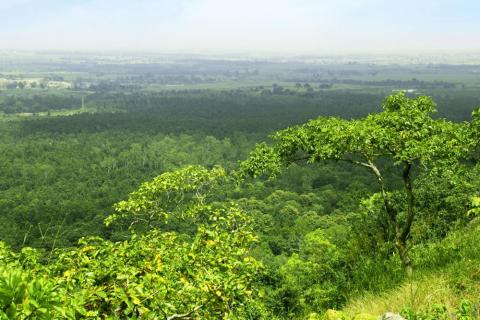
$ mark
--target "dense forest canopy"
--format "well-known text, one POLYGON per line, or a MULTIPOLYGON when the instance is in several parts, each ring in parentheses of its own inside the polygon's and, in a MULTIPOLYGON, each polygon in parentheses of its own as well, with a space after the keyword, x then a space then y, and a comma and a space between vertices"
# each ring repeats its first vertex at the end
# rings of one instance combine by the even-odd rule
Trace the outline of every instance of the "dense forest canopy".
POLYGON ((373 319, 387 311, 396 311, 408 319, 476 319, 479 307, 480 178, 479 154, 480 126, 478 84, 475 79, 477 66, 333 64, 320 65, 294 62, 191 61, 172 65, 44 63, 18 73, 0 71, 0 103, 0 319, 373 319))

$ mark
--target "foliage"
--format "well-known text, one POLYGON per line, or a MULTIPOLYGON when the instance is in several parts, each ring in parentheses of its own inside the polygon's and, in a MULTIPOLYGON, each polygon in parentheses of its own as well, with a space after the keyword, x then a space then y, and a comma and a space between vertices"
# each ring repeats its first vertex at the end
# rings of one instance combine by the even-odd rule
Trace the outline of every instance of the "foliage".
MULTIPOLYGON (((204 187, 224 174, 221 168, 209 170, 199 167, 188 167, 175 172, 167 173, 150 183, 146 183, 125 202, 118 204, 125 216, 129 214, 135 219, 139 207, 146 208, 145 203, 152 204, 155 200, 166 199, 155 203, 156 207, 147 207, 154 217, 176 216, 180 220, 184 212, 178 209, 184 205, 182 201, 196 203, 196 210, 205 214, 205 219, 197 224, 196 231, 192 234, 165 232, 154 229, 139 235, 132 235, 128 240, 116 243, 97 238, 86 238, 81 240, 77 248, 56 250, 48 256, 48 265, 32 262, 24 265, 24 272, 19 264, 16 270, 2 269, 2 309, 8 319, 26 319, 34 312, 47 319, 64 317, 68 318, 117 319, 123 318, 168 319, 192 317, 206 319, 232 319, 251 312, 262 313, 261 305, 255 302, 261 292, 254 284, 262 266, 248 253, 256 239, 251 229, 251 222, 247 215, 233 203, 218 204, 214 207, 203 201, 206 195, 204 187), (167 214, 164 210, 171 204, 168 199, 176 199, 178 206, 167 214), (185 199, 185 193, 193 191, 193 199, 185 199)), ((1 257, 6 260, 12 260, 12 254, 3 246, 1 257)))
POLYGON ((471 204, 472 208, 466 213, 470 216, 479 216, 480 214, 480 196, 472 196, 471 199, 471 204))
POLYGON ((304 125, 294 127, 277 132, 272 138, 277 142, 273 148, 263 144, 259 144, 249 159, 242 164, 243 173, 254 175, 264 172, 268 169, 276 173, 282 163, 287 164, 298 160, 299 153, 304 155, 303 159, 312 162, 330 159, 354 162, 361 161, 373 161, 380 158, 390 156, 395 165, 421 160, 425 165, 438 158, 460 157, 465 150, 464 135, 466 129, 461 124, 457 124, 440 119, 436 120, 430 118, 430 113, 435 112, 435 104, 429 97, 420 97, 416 99, 409 99, 403 94, 397 94, 387 98, 383 104, 384 112, 371 115, 365 118, 351 121, 333 117, 313 120, 304 125))
POLYGON ((165 173, 155 178, 151 182, 143 183, 140 187, 138 191, 131 193, 128 200, 120 202, 114 206, 115 213, 109 216, 105 221, 107 226, 119 219, 125 219, 132 220, 131 225, 141 222, 147 224, 149 228, 156 221, 163 221, 166 223, 172 216, 183 218, 192 218, 196 221, 203 211, 212 209, 206 205, 208 201, 209 192, 213 187, 226 180, 226 175, 224 170, 218 166, 210 171, 199 166, 189 166, 172 172, 165 173))
POLYGON ((291 303, 297 311, 301 310, 304 312, 321 312, 332 307, 340 307, 345 300, 345 298, 342 293, 345 285, 345 275, 342 269, 342 254, 337 247, 327 240, 319 229, 306 235, 303 243, 298 254, 293 254, 288 260, 284 266, 280 269, 280 273, 283 278, 284 288, 289 290, 292 299, 291 303))
POLYGON ((278 132, 272 137, 276 143, 272 146, 262 143, 252 152, 250 158, 242 163, 239 175, 242 177, 266 174, 275 175, 279 173, 282 166, 293 162, 304 161, 311 163, 329 160, 344 161, 367 168, 376 177, 381 194, 386 221, 395 230, 394 242, 407 272, 411 272, 411 263, 406 242, 410 235, 411 227, 415 217, 415 198, 413 184, 415 171, 424 169, 431 170, 457 163, 459 159, 466 156, 469 151, 469 127, 464 124, 459 124, 440 119, 433 119, 431 115, 436 109, 432 98, 421 96, 414 99, 408 98, 403 92, 387 97, 382 105, 383 112, 355 120, 345 120, 333 117, 312 120, 303 125, 292 127, 278 132), (397 188, 388 186, 383 172, 388 165, 398 172, 404 187, 404 193, 396 197, 397 188))
POLYGON ((471 302, 467 300, 463 300, 453 313, 449 312, 448 308, 444 305, 440 304, 435 304, 431 306, 426 310, 417 312, 409 308, 402 310, 401 314, 408 320, 447 320, 451 319, 466 320, 472 320, 477 319, 478 315, 478 311, 475 305, 471 302))
MULTIPOLYGON (((44 112, 36 115, 5 114, 0 124, 0 209, 1 239, 11 244, 12 250, 0 241, 0 318, 143 319, 193 318, 198 319, 319 319, 328 308, 340 308, 353 299, 364 296, 363 305, 369 305, 369 300, 383 299, 391 304, 354 315, 354 319, 369 319, 400 303, 408 287, 395 244, 413 212, 413 220, 407 233, 407 254, 412 257, 416 277, 431 271, 425 287, 430 298, 430 281, 453 299, 467 298, 477 305, 478 265, 477 194, 480 187, 478 158, 479 116, 476 110, 472 122, 453 122, 433 116, 436 106, 429 97, 409 98, 401 93, 388 97, 383 104, 383 112, 366 115, 375 110, 381 94, 331 89, 331 83, 319 91, 317 83, 301 84, 294 91, 283 84, 265 88, 219 91, 135 91, 131 88, 107 81, 91 87, 98 92, 74 91, 62 97, 28 97, 28 89, 13 89, 0 99, 0 107, 9 112, 44 112), (294 125, 273 135, 273 143, 260 143, 235 174, 229 172, 267 132, 294 125), (276 179, 233 181, 251 175, 276 179), (86 109, 73 110, 85 93, 86 109), (60 108, 74 108, 68 117, 60 108), (401 292, 388 298, 393 289, 401 292), (321 115, 301 126, 297 124, 321 115)), ((444 302, 443 296, 411 309, 416 316, 440 317, 442 308, 431 301, 444 302)), ((444 112, 450 119, 464 119, 464 106, 475 100, 471 95, 444 112)), ((439 103, 451 105, 451 93, 441 93, 439 103)), ((147 83, 159 78, 139 75, 147 83)), ((462 314, 468 314, 469 304, 464 305, 462 314)))

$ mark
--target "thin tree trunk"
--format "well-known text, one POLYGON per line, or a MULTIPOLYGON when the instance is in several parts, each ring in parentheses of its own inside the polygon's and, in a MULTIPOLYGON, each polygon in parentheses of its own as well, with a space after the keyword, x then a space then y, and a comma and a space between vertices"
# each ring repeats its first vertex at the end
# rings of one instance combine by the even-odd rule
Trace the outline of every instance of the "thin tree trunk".
POLYGON ((385 209, 390 221, 395 227, 395 246, 399 254, 403 266, 408 277, 409 277, 413 274, 412 263, 408 253, 407 240, 410 232, 414 217, 414 208, 413 210, 414 199, 410 175, 411 167, 411 163, 405 163, 403 174, 403 179, 407 197, 407 214, 405 223, 402 228, 397 220, 397 211, 392 204, 386 190, 383 178, 380 171, 376 165, 369 160, 368 162, 368 166, 376 177, 380 187, 385 209))
POLYGON ((411 228, 414 218, 415 213, 414 210, 414 197, 412 189, 412 184, 410 174, 412 166, 411 163, 404 162, 404 166, 403 173, 402 179, 403 178, 404 185, 407 198, 406 218, 402 229, 399 225, 399 232, 397 232, 396 246, 400 256, 403 265, 405 269, 408 276, 410 277, 413 272, 411 260, 408 253, 407 240, 410 234, 411 228))
POLYGON ((401 239, 397 239, 395 243, 395 245, 400 256, 401 261, 406 273, 408 277, 411 277, 413 273, 412 264, 411 260, 409 256, 407 247, 406 242, 401 239))

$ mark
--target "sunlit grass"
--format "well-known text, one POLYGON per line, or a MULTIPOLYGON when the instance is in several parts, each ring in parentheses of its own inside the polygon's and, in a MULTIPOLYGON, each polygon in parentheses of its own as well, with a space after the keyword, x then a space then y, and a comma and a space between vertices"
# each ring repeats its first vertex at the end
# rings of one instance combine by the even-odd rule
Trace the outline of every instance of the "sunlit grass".
MULTIPOLYGON (((458 260, 446 263, 445 267, 424 265, 418 268, 413 278, 406 280, 395 288, 379 293, 373 292, 364 294, 349 300, 343 310, 347 315, 352 316, 362 313, 380 316, 386 312, 399 312, 406 308, 416 311, 421 311, 438 304, 445 305, 450 312, 454 312, 461 302, 467 300, 477 305, 480 305, 480 253, 476 248, 476 243, 478 239, 480 227, 477 223, 444 239, 439 245, 449 245, 458 253, 458 260)), ((428 254, 428 250, 437 250, 428 248, 423 254, 428 254)))

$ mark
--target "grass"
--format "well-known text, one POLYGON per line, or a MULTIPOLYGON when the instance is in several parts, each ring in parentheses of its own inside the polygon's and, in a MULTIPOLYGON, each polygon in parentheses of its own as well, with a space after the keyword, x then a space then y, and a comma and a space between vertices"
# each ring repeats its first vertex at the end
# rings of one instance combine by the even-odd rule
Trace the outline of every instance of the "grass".
POLYGON ((356 297, 347 302, 342 311, 346 316, 353 317, 359 314, 368 314, 378 316, 388 312, 394 312, 398 313, 403 309, 409 309, 418 312, 424 311, 436 305, 444 305, 452 314, 463 301, 468 300, 477 306, 477 313, 480 306, 480 252, 478 246, 480 235, 480 222, 476 221, 466 228, 453 233, 440 242, 426 246, 412 252, 415 257, 419 264, 413 277, 404 281, 394 288, 380 293, 367 293, 356 297), (451 257, 449 261, 446 257, 451 257))
POLYGON ((342 311, 350 317, 363 313, 379 316, 387 312, 393 312, 398 313, 402 310, 408 308, 417 311, 428 309, 431 305, 440 304, 445 305, 451 312, 464 300, 468 300, 478 304, 480 295, 480 287, 478 283, 468 288, 468 292, 463 290, 459 291, 450 277, 453 275, 438 273, 435 273, 425 276, 420 279, 407 281, 395 289, 379 294, 367 294, 350 301, 342 311))

